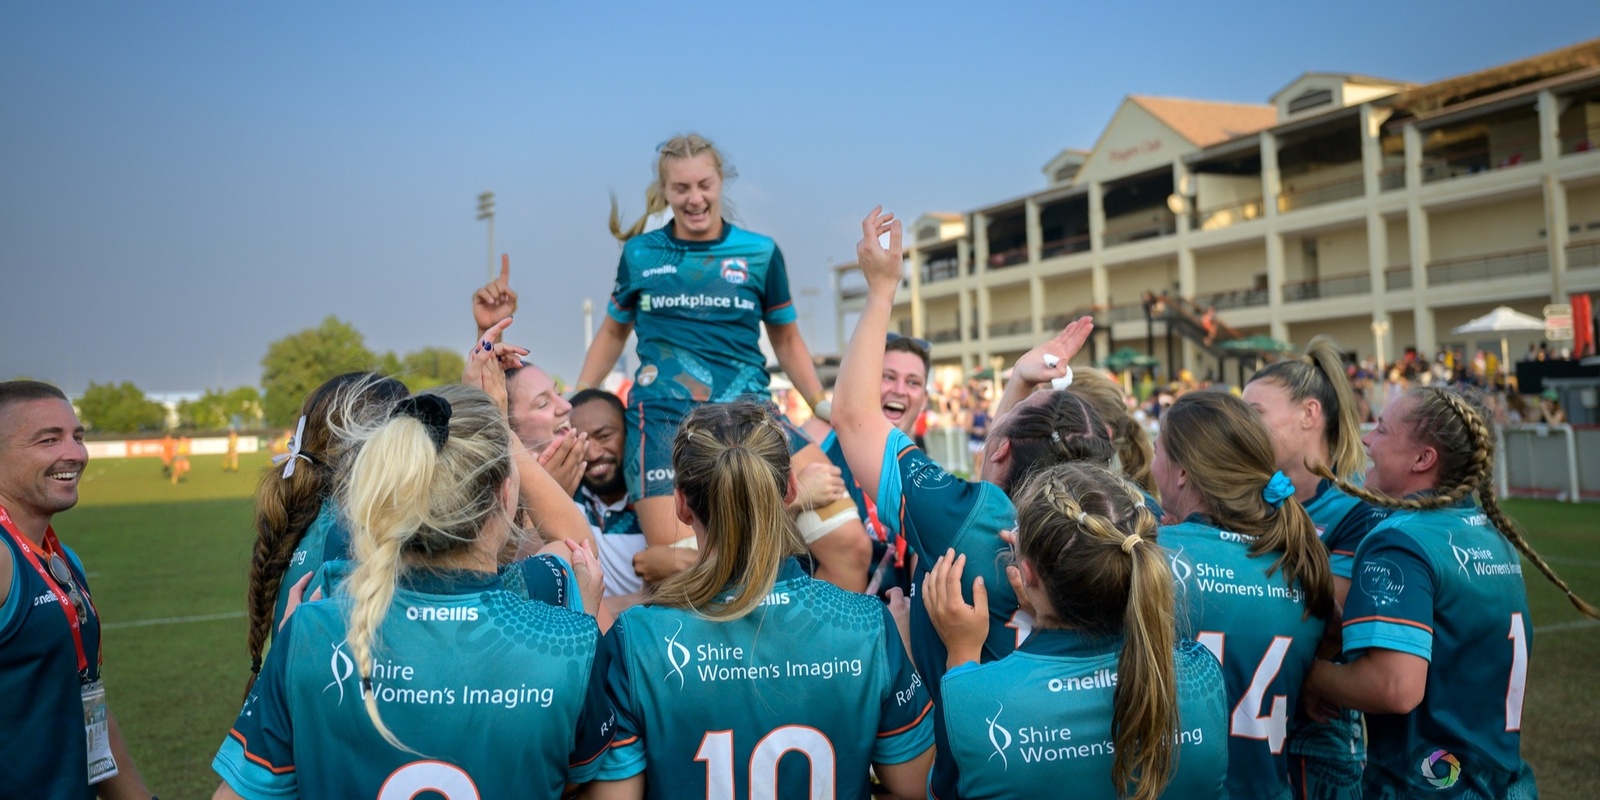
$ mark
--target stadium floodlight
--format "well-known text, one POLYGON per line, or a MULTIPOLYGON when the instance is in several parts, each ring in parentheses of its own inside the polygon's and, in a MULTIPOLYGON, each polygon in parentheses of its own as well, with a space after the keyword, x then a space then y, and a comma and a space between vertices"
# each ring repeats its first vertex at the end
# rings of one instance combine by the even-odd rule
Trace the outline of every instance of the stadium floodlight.
POLYGON ((492 281, 496 277, 494 265, 494 234, 495 196, 493 190, 487 190, 478 196, 477 220, 487 220, 488 250, 488 279, 492 281))

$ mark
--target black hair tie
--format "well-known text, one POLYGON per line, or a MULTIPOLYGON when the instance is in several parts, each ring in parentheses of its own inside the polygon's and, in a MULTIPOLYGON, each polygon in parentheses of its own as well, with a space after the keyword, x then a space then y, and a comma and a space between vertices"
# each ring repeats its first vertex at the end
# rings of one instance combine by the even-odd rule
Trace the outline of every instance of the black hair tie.
POLYGON ((449 402, 440 396, 431 394, 419 394, 407 398, 397 403, 390 418, 402 415, 412 417, 422 423, 437 450, 443 447, 448 438, 452 408, 449 402))

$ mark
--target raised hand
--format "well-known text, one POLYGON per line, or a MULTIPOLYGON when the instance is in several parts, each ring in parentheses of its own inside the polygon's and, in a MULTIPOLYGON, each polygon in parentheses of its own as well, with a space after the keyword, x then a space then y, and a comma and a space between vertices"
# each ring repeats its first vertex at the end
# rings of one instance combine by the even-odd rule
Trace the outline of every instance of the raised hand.
POLYGON ((887 288, 892 290, 898 286, 903 277, 902 223, 891 213, 884 213, 879 205, 871 211, 862 223, 863 237, 857 244, 858 265, 870 287, 887 288), (889 245, 886 250, 879 239, 887 232, 889 238, 889 245))
POLYGON ((512 319, 508 317, 491 325, 474 344, 467 357, 462 379, 462 384, 482 389, 496 404, 503 414, 507 409, 507 401, 505 371, 522 365, 521 357, 529 352, 526 348, 504 343, 494 343, 506 327, 512 324, 512 319))
POLYGON ((1066 376, 1071 371, 1067 362, 1077 354, 1094 330, 1093 317, 1084 316, 1070 323, 1051 339, 1037 346, 1019 358, 1014 367, 1013 378, 1035 386, 1066 376))
POLYGON ((516 292, 510 288, 509 267, 509 256, 503 254, 501 271, 498 277, 475 292, 473 298, 473 315, 481 338, 497 323, 513 315, 517 309, 518 297, 516 292))
POLYGON ((570 495, 575 493, 588 464, 584 459, 587 442, 587 433, 576 432, 570 428, 563 428, 555 433, 555 438, 537 456, 538 461, 558 484, 570 495))

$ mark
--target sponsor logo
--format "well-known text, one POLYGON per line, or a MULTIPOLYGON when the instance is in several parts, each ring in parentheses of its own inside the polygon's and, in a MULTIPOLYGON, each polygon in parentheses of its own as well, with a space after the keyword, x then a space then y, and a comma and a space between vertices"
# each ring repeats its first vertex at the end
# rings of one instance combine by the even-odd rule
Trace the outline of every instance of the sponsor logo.
POLYGON ((407 619, 415 621, 477 621, 479 616, 477 607, 460 608, 456 607, 409 607, 406 611, 407 619))
POLYGON ((1001 757, 1004 770, 1008 770, 1009 765, 1006 751, 1012 743, 1012 736, 1009 730, 999 724, 998 720, 1003 710, 1003 703, 1001 703, 994 716, 985 719, 988 725, 988 738, 995 751, 987 760, 991 761, 996 756, 1001 757))
POLYGON ((1461 573, 1467 575, 1470 579, 1473 575, 1484 576, 1514 575, 1520 578, 1522 571, 1520 561, 1512 563, 1500 563, 1493 552, 1485 548, 1468 546, 1462 547, 1454 544, 1452 532, 1449 543, 1461 573))
POLYGON ((1088 675, 1071 677, 1065 679, 1053 678, 1048 682, 1048 687, 1051 692, 1056 692, 1111 688, 1117 685, 1118 675, 1110 669, 1102 668, 1088 675))
POLYGON ((1442 749, 1433 751, 1421 759, 1419 766, 1420 773, 1427 782, 1436 789, 1445 789, 1453 786, 1458 782, 1461 771, 1460 761, 1452 754, 1442 749))
POLYGON ((1363 564, 1359 578, 1361 588, 1374 602, 1379 609, 1397 604, 1405 587, 1403 572, 1395 563, 1387 559, 1378 558, 1363 564))
POLYGON ((1193 573, 1193 568, 1186 559, 1182 557, 1182 549, 1169 555, 1169 566, 1175 581, 1182 592, 1187 592, 1189 581, 1193 573))
POLYGON ((333 652, 330 662, 330 667, 333 678, 332 682, 323 688, 323 693, 336 686, 339 690, 339 699, 338 704, 342 705, 344 694, 343 683, 353 675, 354 671, 353 661, 343 650, 345 640, 333 646, 333 652))
POLYGON ((655 365, 646 365, 641 367, 636 376, 636 382, 639 387, 651 385, 659 375, 658 369, 655 365))
POLYGON ((650 278, 665 275, 676 275, 678 270, 676 265, 669 264, 658 267, 644 270, 640 273, 642 278, 650 278))
POLYGON ((646 481, 668 481, 670 482, 675 480, 675 470, 668 468, 659 468, 646 471, 645 476, 646 481))
POLYGON ((685 678, 683 668, 689 665, 691 656, 687 647, 677 641, 678 636, 682 633, 683 624, 680 620, 677 630, 669 637, 665 638, 667 649, 667 656, 671 669, 665 679, 675 675, 680 680, 680 690, 685 684, 685 678))
POLYGON ((721 267, 721 275, 726 282, 735 285, 742 285, 748 281, 749 275, 746 259, 731 258, 723 260, 721 267))
POLYGON ((640 306, 641 311, 649 313, 669 309, 677 309, 694 310, 703 308, 712 309, 735 309, 743 311, 752 311, 757 309, 756 302, 745 298, 728 296, 718 296, 702 294, 653 295, 641 293, 640 306))
POLYGON ((952 484, 955 480, 953 476, 938 465, 930 461, 926 461, 914 466, 910 476, 911 483, 921 489, 928 490, 937 489, 952 484))
POLYGON ((759 606, 788 605, 791 600, 790 594, 786 592, 774 592, 762 599, 757 605, 759 606))
POLYGON ((35 607, 45 604, 59 602, 58 595, 51 591, 47 591, 35 598, 32 605, 35 607))

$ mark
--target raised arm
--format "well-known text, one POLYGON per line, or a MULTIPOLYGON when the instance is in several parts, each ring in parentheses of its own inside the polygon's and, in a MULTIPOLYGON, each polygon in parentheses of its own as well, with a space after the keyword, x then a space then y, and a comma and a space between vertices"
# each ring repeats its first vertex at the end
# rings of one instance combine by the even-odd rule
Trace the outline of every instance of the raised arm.
POLYGON ((581 389, 597 387, 602 383, 620 356, 633 327, 631 323, 622 323, 608 315, 602 318, 602 322, 588 350, 578 378, 577 388, 581 389))
POLYGON ((800 332, 798 323, 773 324, 767 322, 766 329, 779 365, 795 388, 803 396, 814 411, 825 396, 822 385, 817 376, 812 356, 800 332))
POLYGON ((865 305, 845 353, 835 388, 832 413, 832 423, 847 461, 861 486, 874 496, 880 483, 884 451, 893 427, 881 411, 880 385, 884 359, 884 347, 895 294, 902 278, 902 224, 891 215, 883 213, 881 206, 873 209, 862 223, 863 236, 857 245, 858 263, 868 285, 865 305), (879 237, 888 233, 889 248, 882 247, 879 237))
POLYGON ((1095 327, 1092 317, 1085 316, 1073 321, 1054 337, 1019 357, 1013 368, 995 414, 997 419, 1041 386, 1069 375, 1071 370, 1067 362, 1077 354, 1095 327))

